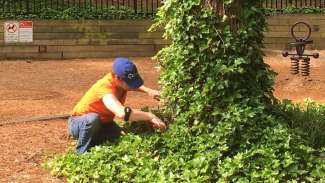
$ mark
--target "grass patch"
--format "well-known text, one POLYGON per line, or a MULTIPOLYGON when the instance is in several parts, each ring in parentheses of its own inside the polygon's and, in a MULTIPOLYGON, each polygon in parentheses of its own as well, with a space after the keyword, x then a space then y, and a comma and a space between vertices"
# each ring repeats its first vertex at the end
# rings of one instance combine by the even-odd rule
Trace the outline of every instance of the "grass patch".
POLYGON ((287 119, 286 121, 289 127, 296 130, 300 131, 304 136, 305 140, 309 142, 311 146, 317 149, 324 147, 325 143, 324 138, 325 140, 325 104, 320 104, 310 99, 306 99, 303 103, 298 103, 296 104, 289 100, 283 100, 279 106, 283 116, 287 119))

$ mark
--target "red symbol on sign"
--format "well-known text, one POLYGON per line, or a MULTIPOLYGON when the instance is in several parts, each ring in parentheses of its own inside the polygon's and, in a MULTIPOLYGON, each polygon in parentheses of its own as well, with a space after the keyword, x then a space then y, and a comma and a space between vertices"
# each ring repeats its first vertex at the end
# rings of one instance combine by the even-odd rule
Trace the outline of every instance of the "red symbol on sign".
POLYGON ((17 29, 17 28, 16 24, 8 24, 7 27, 7 32, 11 33, 15 33, 17 29))

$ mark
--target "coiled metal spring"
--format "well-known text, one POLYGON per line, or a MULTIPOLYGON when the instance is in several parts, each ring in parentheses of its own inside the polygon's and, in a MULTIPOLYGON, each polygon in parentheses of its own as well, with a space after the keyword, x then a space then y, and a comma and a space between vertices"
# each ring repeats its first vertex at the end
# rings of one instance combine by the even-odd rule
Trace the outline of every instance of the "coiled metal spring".
POLYGON ((299 60, 297 58, 291 57, 291 74, 293 74, 294 75, 299 73, 299 60))
POLYGON ((310 72, 310 58, 303 58, 305 59, 301 60, 301 65, 300 69, 301 67, 301 72, 302 76, 309 76, 310 72))

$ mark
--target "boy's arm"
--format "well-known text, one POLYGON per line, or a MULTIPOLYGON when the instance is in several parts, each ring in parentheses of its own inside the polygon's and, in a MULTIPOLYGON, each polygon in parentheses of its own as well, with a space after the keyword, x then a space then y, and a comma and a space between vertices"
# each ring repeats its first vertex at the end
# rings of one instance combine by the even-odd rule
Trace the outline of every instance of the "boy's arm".
POLYGON ((138 91, 146 93, 153 98, 157 100, 160 100, 160 95, 159 91, 155 90, 154 90, 143 85, 136 90, 137 91, 138 91))
MULTIPOLYGON (((136 109, 132 109, 132 111, 129 117, 129 121, 149 121, 149 122, 154 128, 165 129, 166 129, 166 127, 165 123, 158 118, 158 117, 153 114, 149 112, 144 112, 136 109)), ((117 118, 122 119, 124 120, 125 116, 125 108, 118 100, 113 94, 107 94, 102 98, 103 102, 107 109, 108 109, 114 113, 117 118)))

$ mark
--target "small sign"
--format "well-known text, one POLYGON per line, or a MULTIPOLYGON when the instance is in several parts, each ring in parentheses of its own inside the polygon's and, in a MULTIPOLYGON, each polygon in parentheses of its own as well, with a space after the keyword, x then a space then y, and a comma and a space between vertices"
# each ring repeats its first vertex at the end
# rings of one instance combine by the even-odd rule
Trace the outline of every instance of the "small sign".
POLYGON ((4 23, 4 37, 5 43, 26 43, 33 42, 33 22, 31 21, 19 21, 21 22, 15 21, 9 21, 4 23))
POLYGON ((5 22, 4 25, 4 37, 5 43, 15 43, 19 42, 19 22, 15 21, 10 21, 12 22, 5 22))
POLYGON ((29 42, 33 42, 33 22, 31 21, 20 21, 19 24, 19 42, 25 42, 23 43, 29 42))

